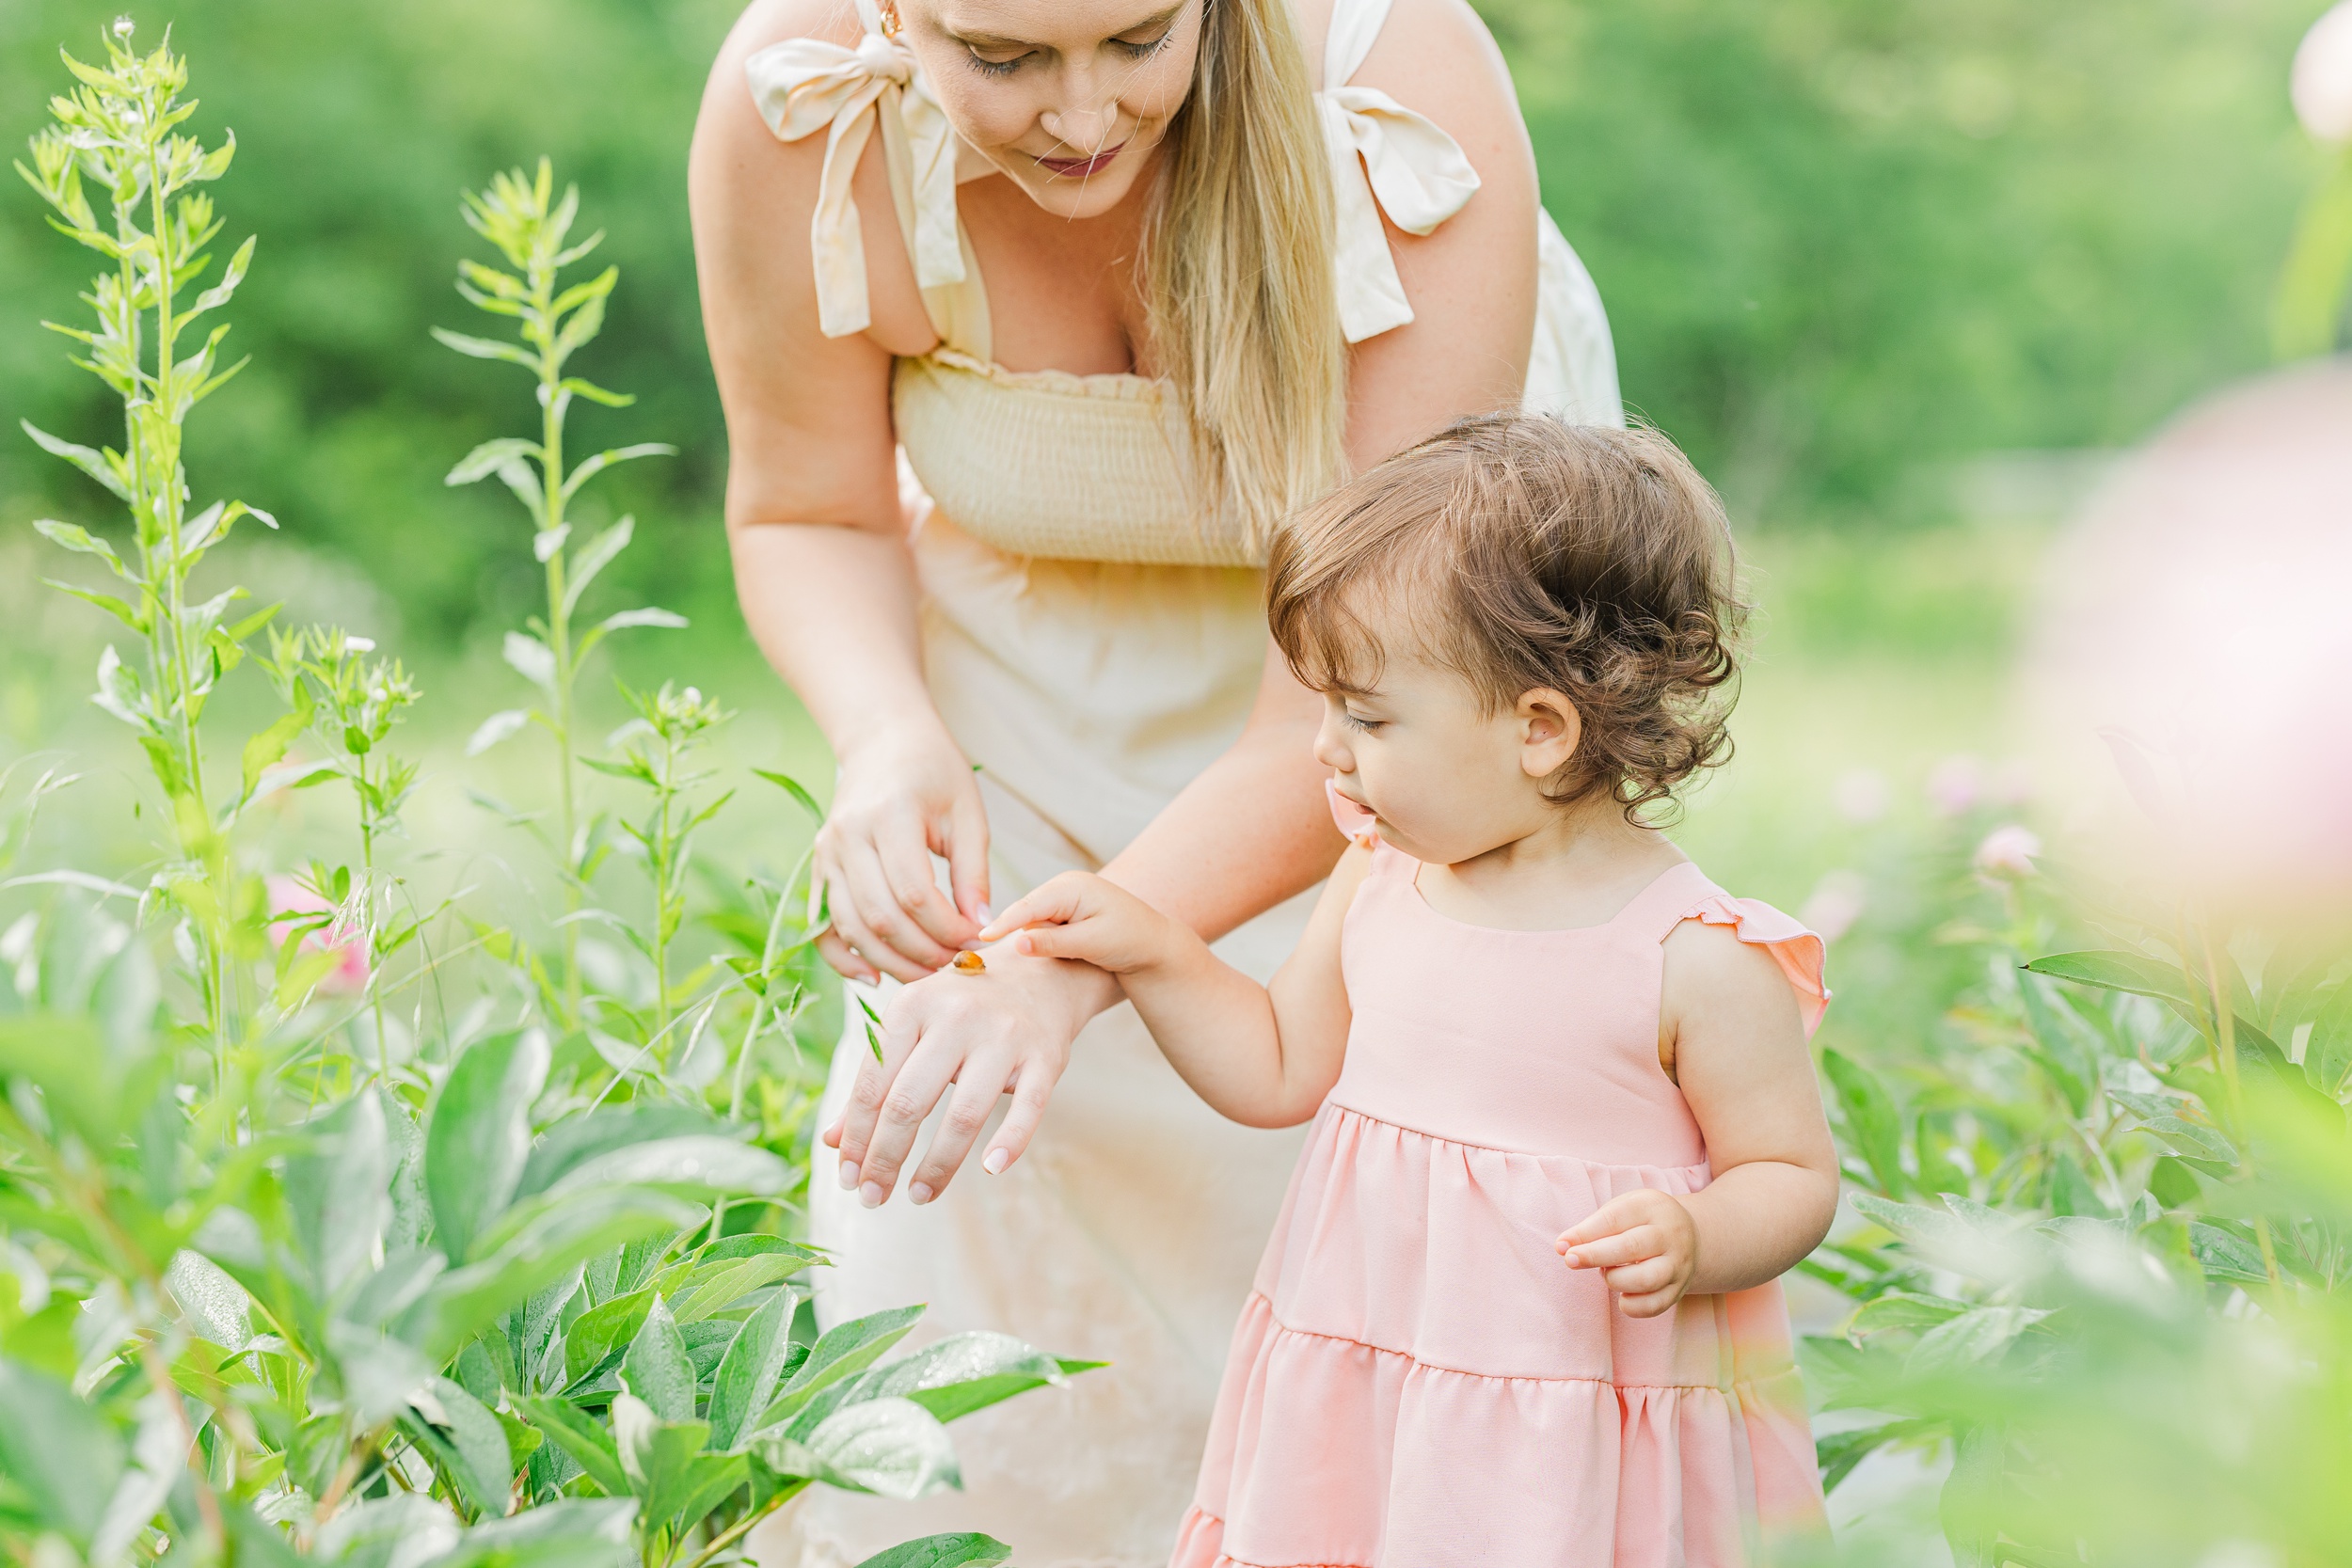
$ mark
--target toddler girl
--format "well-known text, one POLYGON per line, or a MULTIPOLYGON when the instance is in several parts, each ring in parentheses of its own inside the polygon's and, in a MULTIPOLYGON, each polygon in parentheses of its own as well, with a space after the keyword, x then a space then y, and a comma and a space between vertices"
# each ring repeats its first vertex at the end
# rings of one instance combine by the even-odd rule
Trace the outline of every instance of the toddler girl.
POLYGON ((1836 1201, 1836 1165, 1805 1042, 1825 1004, 1820 940, 1772 908, 1725 895, 1648 822, 1648 812, 1725 751, 1722 705, 1737 617, 1725 522, 1716 498, 1660 435, 1500 416, 1463 423, 1368 472, 1291 524, 1276 545, 1267 592, 1274 637, 1327 708, 1316 744, 1348 848, 1296 953, 1267 988, 1223 965, 1190 930, 1096 876, 1067 874, 1018 901, 981 935, 1114 972, 1186 1083, 1227 1117, 1267 1128, 1316 1120, 1235 1336, 1199 1486, 1176 1564, 1723 1568, 1757 1561, 1765 1535, 1820 1522, 1820 1492, 1778 1277, 1822 1239, 1836 1201))

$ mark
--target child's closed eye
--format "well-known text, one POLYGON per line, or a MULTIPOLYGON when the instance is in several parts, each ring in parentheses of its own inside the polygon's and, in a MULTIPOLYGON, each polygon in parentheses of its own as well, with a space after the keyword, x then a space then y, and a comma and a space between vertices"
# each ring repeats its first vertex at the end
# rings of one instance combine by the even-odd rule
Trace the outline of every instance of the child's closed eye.
POLYGON ((1365 718, 1351 712, 1343 714, 1343 721, 1350 727, 1359 732, 1368 734, 1375 732, 1385 726, 1388 721, 1365 718))

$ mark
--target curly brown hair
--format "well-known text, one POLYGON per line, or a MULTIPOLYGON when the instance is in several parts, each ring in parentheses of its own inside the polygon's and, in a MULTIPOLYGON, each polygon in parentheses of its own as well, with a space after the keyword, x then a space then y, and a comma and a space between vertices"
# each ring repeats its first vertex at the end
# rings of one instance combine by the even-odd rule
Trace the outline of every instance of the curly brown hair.
POLYGON ((1529 689, 1557 689, 1575 704, 1583 728, 1574 755, 1545 789, 1562 806, 1606 788, 1634 823, 1697 772, 1727 760, 1739 636, 1749 609, 1740 596, 1729 527, 1719 498, 1671 440, 1653 429, 1578 426, 1538 415, 1502 414, 1465 420, 1359 476, 1283 525, 1272 545, 1267 587, 1270 629, 1301 681, 1320 690, 1366 691, 1377 681, 1390 640, 1375 632, 1365 615, 1411 628, 1418 652, 1466 678, 1491 712, 1506 711, 1529 689))

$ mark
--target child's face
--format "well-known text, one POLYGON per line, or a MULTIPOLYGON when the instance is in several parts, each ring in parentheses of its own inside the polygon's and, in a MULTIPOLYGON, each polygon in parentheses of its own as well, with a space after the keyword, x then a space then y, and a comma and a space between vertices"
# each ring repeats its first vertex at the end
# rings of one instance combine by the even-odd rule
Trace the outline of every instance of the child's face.
POLYGON ((1530 691, 1507 711, 1489 712, 1472 687, 1458 673, 1419 657, 1390 657, 1373 691, 1325 693, 1326 710, 1314 750, 1318 760, 1334 770, 1339 792, 1375 813, 1382 839, 1424 863, 1458 864, 1538 832, 1558 817, 1542 789, 1572 755, 1581 728, 1574 705, 1555 690, 1530 691))

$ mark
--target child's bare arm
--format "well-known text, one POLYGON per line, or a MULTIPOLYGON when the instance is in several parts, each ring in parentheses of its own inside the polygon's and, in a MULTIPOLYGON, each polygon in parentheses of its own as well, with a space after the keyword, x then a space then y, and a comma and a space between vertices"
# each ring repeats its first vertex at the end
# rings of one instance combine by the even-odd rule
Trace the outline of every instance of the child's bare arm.
POLYGON ((1228 966, 1193 932, 1104 879, 1079 872, 1055 878, 1009 907, 980 934, 985 941, 1011 934, 1020 951, 1093 964, 1118 976, 1162 1050, 1190 1087, 1221 1115, 1251 1126, 1289 1126, 1311 1117, 1339 1072, 1350 1019, 1340 970, 1340 935, 1346 910, 1370 861, 1362 850, 1350 850, 1327 882, 1297 948, 1268 988, 1228 966))
POLYGON ((1723 929, 1691 921, 1665 941, 1663 1030, 1671 1031, 1677 1081, 1705 1138, 1712 1177, 1706 1189, 1682 1197, 1647 1190, 1614 1198, 1555 1243, 1573 1267, 1597 1267, 1628 1314, 1644 1318, 1668 1310, 1686 1293, 1715 1293, 1744 1289, 1777 1277, 1812 1251, 1827 1232, 1837 1199, 1838 1166, 1794 996, 1770 953, 1723 929))

